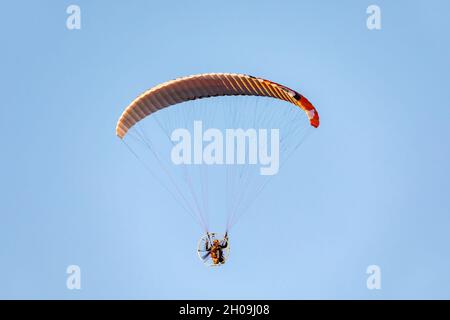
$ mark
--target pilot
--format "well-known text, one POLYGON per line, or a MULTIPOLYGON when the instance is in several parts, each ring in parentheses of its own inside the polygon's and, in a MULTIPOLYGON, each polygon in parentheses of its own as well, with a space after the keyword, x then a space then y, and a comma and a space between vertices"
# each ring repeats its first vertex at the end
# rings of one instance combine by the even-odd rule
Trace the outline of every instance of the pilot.
POLYGON ((206 251, 210 254, 214 265, 224 264, 225 263, 225 259, 223 250, 227 248, 228 246, 228 237, 226 232, 224 239, 220 241, 217 239, 213 240, 213 242, 211 247, 210 248, 209 243, 210 242, 206 243, 206 251))

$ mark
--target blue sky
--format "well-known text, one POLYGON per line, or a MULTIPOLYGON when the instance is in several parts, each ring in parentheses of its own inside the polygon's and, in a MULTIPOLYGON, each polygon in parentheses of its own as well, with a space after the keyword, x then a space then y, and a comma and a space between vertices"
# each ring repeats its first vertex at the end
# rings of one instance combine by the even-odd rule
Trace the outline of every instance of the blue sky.
POLYGON ((448 1, 233 1, 221 2, 201 1, 131 1, 127 2, 93 1, 12 1, 2 4, 0 64, 2 148, 0 174, 0 298, 58 298, 219 299, 450 298, 450 196, 450 148, 447 140, 450 135, 450 58, 448 1), (143 91, 156 84, 179 76, 207 72, 239 72, 265 77, 299 90, 318 107, 322 124, 291 159, 233 231, 231 257, 226 267, 213 269, 202 266, 195 253, 195 245, 202 232, 165 191, 153 184, 114 133, 115 123, 126 105, 143 91), (370 32, 366 27, 366 7, 372 3, 381 6, 382 30, 370 32), (74 263, 82 269, 82 290, 67 290, 65 268, 74 263), (66 8, 74 3, 81 7, 82 29, 75 31, 66 30, 66 8), (366 289, 366 267, 373 264, 381 266, 382 290, 366 289))

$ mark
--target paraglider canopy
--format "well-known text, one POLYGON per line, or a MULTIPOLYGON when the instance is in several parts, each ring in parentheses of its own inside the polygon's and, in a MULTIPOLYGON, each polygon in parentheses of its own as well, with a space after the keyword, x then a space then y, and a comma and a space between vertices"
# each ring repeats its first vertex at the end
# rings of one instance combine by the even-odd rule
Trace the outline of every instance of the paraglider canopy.
POLYGON ((256 96, 271 97, 289 102, 301 108, 307 115, 310 121, 311 126, 315 127, 319 127, 319 116, 315 108, 306 98, 295 91, 289 88, 269 80, 264 79, 242 74, 220 73, 210 73, 189 76, 180 78, 163 83, 152 88, 141 95, 132 102, 125 110, 119 120, 116 127, 116 134, 122 139, 131 127, 147 116, 163 108, 186 101, 216 96, 256 96))

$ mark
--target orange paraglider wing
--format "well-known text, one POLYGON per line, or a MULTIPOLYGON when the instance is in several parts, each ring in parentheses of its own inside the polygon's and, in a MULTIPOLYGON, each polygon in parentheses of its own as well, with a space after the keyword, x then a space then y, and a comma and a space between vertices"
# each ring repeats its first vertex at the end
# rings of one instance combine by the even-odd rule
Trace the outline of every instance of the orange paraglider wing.
POLYGON ((306 98, 295 91, 289 88, 274 82, 264 79, 242 74, 218 73, 208 73, 183 77, 160 84, 152 88, 145 92, 137 98, 125 109, 118 122, 116 128, 116 133, 121 139, 125 136, 129 129, 142 119, 155 112, 166 107, 187 101, 192 100, 216 96, 236 96, 241 95, 271 97, 289 102, 301 108, 307 115, 311 125, 317 128, 319 125, 319 116, 316 109, 306 98))

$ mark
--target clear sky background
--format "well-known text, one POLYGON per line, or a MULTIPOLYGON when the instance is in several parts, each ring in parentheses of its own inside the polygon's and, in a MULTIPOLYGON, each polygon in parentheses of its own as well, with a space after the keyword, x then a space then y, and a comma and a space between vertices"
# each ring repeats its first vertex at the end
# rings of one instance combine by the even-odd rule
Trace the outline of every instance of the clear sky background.
POLYGON ((449 1, 122 1, 47 1, 3 1, 0 16, 0 124, 2 131, 0 178, 0 298, 88 298, 204 299, 399 298, 450 298, 450 146, 450 85, 449 1), (155 84, 180 76, 206 72, 239 72, 265 77, 299 90, 314 102, 321 114, 321 126, 291 159, 233 231, 230 261, 224 268, 205 268, 199 261, 194 250, 201 231, 166 192, 152 182, 114 133, 115 123, 126 105, 140 93, 155 84), (381 6, 382 30, 370 32, 366 27, 366 7, 372 3, 381 6), (82 30, 66 30, 66 7, 73 3, 81 6, 82 30), (82 290, 66 289, 66 267, 72 264, 81 266, 82 290), (373 264, 381 266, 382 290, 366 289, 366 267, 373 264))

